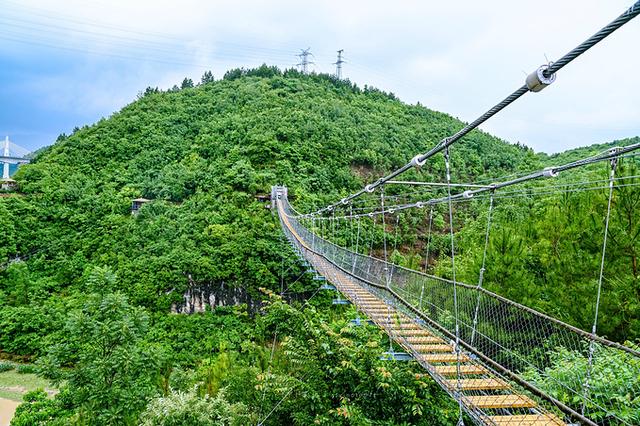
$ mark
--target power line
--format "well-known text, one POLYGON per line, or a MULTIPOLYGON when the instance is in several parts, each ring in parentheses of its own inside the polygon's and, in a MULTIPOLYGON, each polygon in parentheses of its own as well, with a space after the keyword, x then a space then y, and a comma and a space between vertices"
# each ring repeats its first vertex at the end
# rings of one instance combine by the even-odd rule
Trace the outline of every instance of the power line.
POLYGON ((428 159, 441 152, 463 137, 528 92, 538 92, 555 80, 555 73, 629 21, 640 14, 640 0, 639 0, 621 15, 577 47, 565 55, 558 61, 553 64, 541 66, 527 77, 525 84, 516 90, 472 122, 454 134, 443 139, 426 153, 417 155, 402 167, 393 171, 389 174, 366 186, 359 191, 348 196, 337 202, 315 212, 319 213, 330 210, 342 204, 347 204, 353 199, 373 191, 399 175, 413 168, 423 166, 428 159))

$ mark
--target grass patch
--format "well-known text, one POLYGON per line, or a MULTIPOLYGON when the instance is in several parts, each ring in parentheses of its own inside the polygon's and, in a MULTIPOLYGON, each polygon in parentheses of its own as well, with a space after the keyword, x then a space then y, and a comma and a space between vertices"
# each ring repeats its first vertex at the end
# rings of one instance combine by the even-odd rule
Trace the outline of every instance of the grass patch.
POLYGON ((51 389, 52 385, 47 380, 30 373, 20 373, 14 369, 8 371, 0 372, 0 397, 17 401, 22 401, 22 396, 25 392, 41 388, 51 389))
POLYGON ((22 402, 22 393, 18 392, 9 391, 0 389, 0 398, 8 399, 13 401, 22 402))

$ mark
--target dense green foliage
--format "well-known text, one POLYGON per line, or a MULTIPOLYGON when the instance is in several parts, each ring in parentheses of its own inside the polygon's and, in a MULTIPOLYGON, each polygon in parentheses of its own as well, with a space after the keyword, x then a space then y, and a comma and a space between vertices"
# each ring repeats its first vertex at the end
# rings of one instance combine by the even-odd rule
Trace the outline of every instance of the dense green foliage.
MULTIPOLYGON (((306 211, 352 192, 464 126, 448 115, 401 103, 393 95, 323 75, 308 75, 265 66, 254 70, 231 70, 218 82, 207 72, 197 86, 188 78, 167 92, 149 88, 137 100, 112 116, 60 138, 15 175, 21 194, 0 198, 0 347, 6 355, 36 358, 43 374, 59 382, 63 390, 54 400, 33 392, 18 412, 14 424, 135 424, 143 419, 149 424, 250 424, 267 417, 265 424, 454 424, 458 408, 431 382, 416 376, 416 366, 385 363, 378 358, 389 342, 373 327, 353 328, 346 324, 355 312, 334 307, 320 294, 308 305, 289 306, 276 297, 259 313, 244 306, 216 308, 192 315, 171 315, 170 309, 183 303, 186 290, 215 284, 242 289, 255 304, 282 285, 303 293, 314 287, 283 241, 277 218, 255 197, 269 193, 271 185, 285 183, 296 206, 306 211), (131 200, 142 196, 153 200, 131 215, 131 200)), ((593 313, 582 308, 592 299, 605 192, 601 191, 555 199, 499 200, 490 242, 486 280, 488 288, 586 328, 593 313)), ((626 197, 616 193, 609 272, 619 279, 607 281, 608 301, 602 312, 603 332, 620 340, 639 336, 638 296, 637 270, 627 271, 636 261, 637 222, 623 220, 638 207, 633 187, 626 197)), ((564 158, 536 155, 524 146, 512 145, 476 130, 452 149, 453 178, 462 183, 535 169, 564 158)), ((460 257, 460 276, 471 283, 478 278, 487 203, 479 200, 456 207, 454 228, 460 257)), ((427 240, 427 217, 422 213, 404 215, 399 222, 387 224, 387 239, 393 242, 392 260, 422 269, 427 240)), ((448 276, 448 219, 439 207, 430 238, 428 268, 448 276)), ((403 178, 442 181, 445 166, 440 155, 420 170, 407 173, 403 178)), ((363 235, 373 236, 366 250, 382 256, 383 228, 363 222, 363 235)), ((354 244, 344 226, 332 235, 343 245, 354 244)), ((605 168, 592 168, 589 176, 606 176, 605 168)), ((409 191, 390 187, 390 195, 409 191)), ((443 193, 422 191, 424 198, 443 193)))
MULTIPOLYGON (((497 196, 487 254, 485 281, 486 286, 497 293, 549 314, 586 330, 590 330, 593 321, 608 199, 609 162, 605 162, 546 181, 529 185, 513 198, 497 196), (588 185, 575 185, 586 181, 595 182, 588 185), (583 187, 596 188, 588 191, 578 190, 583 187)), ((637 187, 639 164, 635 158, 624 158, 617 165, 616 176, 623 178, 615 183, 607 243, 602 299, 598 325, 599 334, 621 342, 640 338, 640 271, 637 266, 640 253, 640 191, 637 187)), ((478 220, 460 230, 458 240, 462 255, 461 274, 466 282, 477 282, 482 259, 488 203, 486 199, 477 203, 478 220)), ((563 164, 603 151, 605 147, 597 146, 545 160, 545 164, 563 164)), ((447 266, 444 260, 439 269, 446 274, 447 266)), ((621 142, 627 144, 640 141, 638 138, 621 142)))
MULTIPOLYGON (((35 395, 16 423, 39 417, 42 410, 62 413, 71 422, 91 424, 133 422, 155 395, 166 399, 149 407, 180 404, 181 396, 172 397, 175 375, 214 398, 222 387, 231 407, 245 405, 251 413, 265 415, 290 388, 297 390, 274 411, 268 423, 320 421, 329 424, 352 417, 354 423, 417 421, 419 416, 446 423, 455 413, 432 384, 416 381, 409 369, 393 367, 393 382, 386 373, 375 373, 381 347, 337 344, 353 337, 332 334, 325 344, 340 350, 328 359, 322 346, 311 346, 305 367, 293 362, 312 332, 316 339, 326 331, 317 318, 306 324, 278 331, 272 369, 267 366, 274 332, 256 333, 250 311, 227 308, 190 316, 167 315, 171 306, 182 302, 187 288, 219 283, 243 289, 254 301, 264 297, 259 288, 277 289, 294 281, 303 270, 283 243, 278 222, 254 195, 269 192, 271 185, 284 181, 305 203, 318 203, 361 185, 371 175, 401 164, 405 158, 462 125, 451 117, 416 106, 405 106, 391 95, 328 77, 262 67, 256 70, 232 70, 219 82, 208 73, 197 88, 188 79, 168 93, 149 88, 138 100, 111 117, 63 136, 17 173, 21 194, 0 199, 0 263, 6 266, 0 273, 0 349, 8 355, 39 358, 43 374, 59 380, 65 391, 52 402, 35 395), (130 214, 131 199, 142 196, 153 200, 134 216, 130 214), (335 369, 340 363, 353 361, 354 351, 367 361, 335 369), (304 392, 297 391, 308 374, 314 379, 304 392), (101 344, 88 336, 105 335, 101 344), (127 331, 121 335, 109 337, 115 329, 127 331), (339 379, 348 372, 349 381, 339 379)), ((498 167, 511 170, 514 155, 524 162, 534 159, 530 152, 477 132, 470 139, 468 176, 498 167)), ((304 276, 291 289, 308 290, 312 283, 304 276)), ((174 390, 191 396, 191 387, 174 390)), ((316 296, 316 302, 326 307, 327 300, 316 296)), ((361 332, 359 343, 371 334, 361 332)))
MULTIPOLYGON (((640 424, 640 400, 635 391, 640 385, 640 378, 637 374, 640 362, 636 357, 610 350, 604 347, 597 345, 590 377, 589 397, 594 401, 607 400, 611 406, 616 408, 615 412, 618 417, 629 424, 640 424)), ((528 371, 523 374, 530 382, 547 391, 550 395, 567 404, 574 404, 581 400, 574 395, 568 392, 564 386, 559 385, 559 382, 570 384, 579 390, 582 386, 588 363, 584 355, 578 352, 561 349, 551 353, 551 365, 544 377, 536 371, 528 371)), ((595 421, 605 421, 611 413, 605 411, 589 402, 585 408, 585 412, 595 421)), ((616 421, 608 420, 615 425, 616 421)))

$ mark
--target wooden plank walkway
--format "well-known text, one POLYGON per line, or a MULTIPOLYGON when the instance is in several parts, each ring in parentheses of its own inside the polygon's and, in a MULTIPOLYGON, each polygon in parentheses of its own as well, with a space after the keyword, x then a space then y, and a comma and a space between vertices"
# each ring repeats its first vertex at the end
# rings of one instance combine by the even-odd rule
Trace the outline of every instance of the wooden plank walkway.
POLYGON ((549 413, 534 400, 513 387, 509 382, 487 367, 476 362, 470 354, 464 352, 458 353, 454 350, 454 342, 447 342, 433 330, 390 305, 360 284, 356 277, 351 276, 312 250, 296 231, 283 211, 282 200, 278 200, 278 209, 282 222, 304 252, 305 259, 354 305, 377 325, 387 332, 391 338, 413 356, 427 371, 432 378, 454 397, 459 394, 466 412, 480 424, 499 426, 551 426, 566 425, 557 415, 549 413))

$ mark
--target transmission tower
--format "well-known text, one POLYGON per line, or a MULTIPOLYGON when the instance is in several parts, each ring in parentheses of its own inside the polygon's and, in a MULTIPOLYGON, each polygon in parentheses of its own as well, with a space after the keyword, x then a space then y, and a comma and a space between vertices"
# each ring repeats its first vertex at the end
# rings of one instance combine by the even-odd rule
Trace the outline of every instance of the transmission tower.
POLYGON ((310 61, 309 60, 309 56, 313 56, 314 55, 310 52, 310 48, 306 48, 308 49, 303 49, 299 55, 296 55, 301 58, 300 62, 296 65, 300 66, 303 73, 306 74, 308 73, 308 65, 311 65, 315 63, 310 61))
POLYGON ((341 49, 336 52, 338 53, 337 62, 333 64, 336 65, 336 71, 335 75, 338 80, 342 79, 342 64, 345 63, 342 56, 344 49, 341 49))

